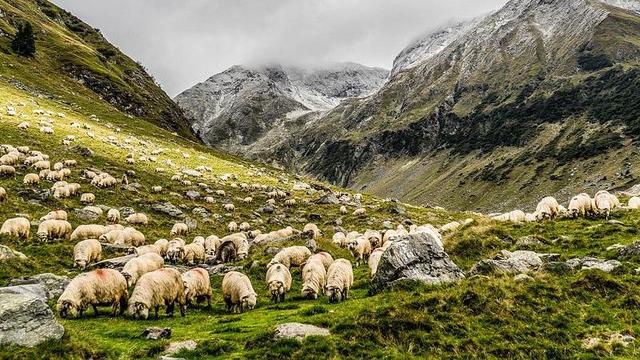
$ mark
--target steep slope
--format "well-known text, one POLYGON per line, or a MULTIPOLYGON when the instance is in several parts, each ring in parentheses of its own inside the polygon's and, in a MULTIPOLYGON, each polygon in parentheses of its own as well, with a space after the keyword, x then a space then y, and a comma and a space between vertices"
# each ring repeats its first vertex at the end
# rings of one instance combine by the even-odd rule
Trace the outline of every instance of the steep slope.
MULTIPOLYGON (((640 18, 636 12, 636 2, 608 2, 622 7, 591 0, 514 0, 465 31, 457 31, 459 38, 433 35, 424 44, 434 44, 416 52, 421 62, 398 70, 381 90, 371 97, 342 104, 312 126, 303 127, 264 158, 278 160, 335 183, 416 202, 458 207, 496 210, 521 204, 531 204, 542 193, 550 191, 563 198, 582 186, 617 188, 633 180, 638 169, 638 155, 635 149, 639 127, 638 88, 640 84, 640 18)), ((400 56, 397 64, 413 64, 412 58, 400 56)), ((413 45, 403 54, 413 54, 413 45)))
POLYGON ((99 31, 88 25, 68 12, 45 0, 1 0, 0 5, 0 72, 4 77, 13 79, 25 87, 46 97, 55 98, 63 98, 81 108, 87 100, 94 101, 99 100, 109 103, 118 110, 129 115, 143 118, 148 121, 170 129, 188 137, 192 137, 188 122, 182 112, 155 82, 142 66, 134 61, 108 42, 99 31), (10 44, 17 27, 25 21, 32 23, 36 37, 37 51, 34 58, 22 58, 11 53, 10 44))
POLYGON ((278 139, 286 139, 291 131, 320 113, 333 108, 348 98, 367 96, 379 89, 388 76, 386 70, 349 63, 303 66, 265 65, 235 66, 200 83, 178 95, 175 99, 179 106, 194 120, 192 126, 193 130, 205 143, 246 155, 261 152, 278 139))

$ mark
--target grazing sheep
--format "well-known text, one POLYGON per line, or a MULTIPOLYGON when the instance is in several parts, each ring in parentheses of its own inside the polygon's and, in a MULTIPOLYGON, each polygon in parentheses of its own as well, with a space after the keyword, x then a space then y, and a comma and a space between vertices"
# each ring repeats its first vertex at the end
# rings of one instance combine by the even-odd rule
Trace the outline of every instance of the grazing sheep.
MULTIPOLYGON (((45 242, 58 239, 68 240, 71 239, 72 233, 72 227, 70 223, 65 220, 46 220, 41 223, 40 224, 37 231, 37 237, 41 242, 45 242)), ((88 237, 90 238, 78 239, 83 240, 91 238, 94 239, 96 238, 88 237)))
POLYGON ((243 200, 243 202, 248 204, 253 202, 253 198, 251 197, 245 197, 243 200))
POLYGON ((107 221, 113 223, 119 223, 121 218, 120 210, 116 209, 113 208, 109 210, 107 214, 107 221))
POLYGON ((311 223, 307 223, 309 224, 306 224, 301 233, 308 237, 314 239, 320 238, 322 235, 321 231, 319 229, 316 224, 311 223))
POLYGON ((304 298, 316 300, 326 284, 326 268, 323 264, 321 259, 311 257, 304 265, 301 272, 303 282, 301 292, 301 294, 304 298))
POLYGON ((236 222, 232 221, 228 224, 228 226, 227 227, 230 232, 234 232, 238 231, 238 226, 236 222))
POLYGON ((372 248, 374 248, 378 247, 382 245, 382 235, 379 231, 373 230, 366 230, 364 234, 363 233, 363 237, 369 240, 371 244, 372 248))
POLYGON ((107 173, 99 173, 92 178, 91 183, 93 185, 99 188, 109 188, 115 186, 118 182, 114 177, 107 173))
POLYGON ((231 212, 235 211, 235 206, 233 204, 229 203, 223 205, 224 210, 229 211, 227 212, 231 212))
POLYGON ((303 246, 293 246, 282 249, 278 252, 267 266, 268 267, 274 264, 279 263, 284 265, 288 268, 291 268, 291 266, 299 266, 303 264, 311 255, 311 251, 307 247, 303 246))
POLYGON ((90 225, 81 225, 76 228, 71 235, 70 240, 75 241, 83 240, 88 239, 100 239, 100 237, 106 233, 106 228, 101 225, 92 224, 90 225))
POLYGON ((0 175, 3 176, 14 176, 16 172, 16 170, 13 166, 7 165, 0 165, 0 175))
POLYGON ((56 210, 50 212, 46 215, 40 218, 41 221, 48 220, 66 220, 68 219, 68 215, 66 211, 62 210, 56 210))
POLYGON ((537 220, 542 220, 546 219, 553 220, 559 214, 558 207, 558 202, 553 196, 549 196, 542 199, 538 204, 536 208, 536 212, 535 212, 537 220))
POLYGON ((135 247, 144 245, 146 240, 144 234, 134 228, 130 227, 126 227, 125 229, 119 231, 113 243, 116 244, 135 246, 135 247))
POLYGON ((220 244, 215 253, 214 264, 226 263, 233 262, 237 260, 237 252, 236 245, 232 241, 228 241, 220 244))
POLYGON ((345 247, 346 245, 346 235, 342 232, 337 232, 333 235, 332 239, 332 243, 337 246, 341 247, 345 247))
POLYGON ((359 209, 354 210, 352 214, 354 216, 362 216, 366 215, 366 209, 362 208, 357 208, 359 209))
POLYGON ((91 193, 84 193, 82 194, 81 195, 80 202, 83 204, 87 205, 92 204, 95 202, 95 195, 91 193))
POLYGON ((205 299, 206 299, 208 308, 211 308, 211 300, 212 292, 209 274, 204 268, 194 268, 182 274, 182 278, 185 290, 186 304, 189 305, 195 305, 205 299))
POLYGON ((170 232, 170 236, 173 237, 179 237, 181 236, 186 237, 189 231, 189 227, 184 223, 175 223, 172 228, 170 232))
MULTIPOLYGON (((640 197, 634 196, 635 197, 631 197, 628 202, 628 208, 631 209, 639 209, 640 207, 640 197)), ((2 197, 1 195, 2 191, 0 189, 0 200, 2 197)))
POLYGON ((204 246, 197 243, 192 243, 184 246, 184 251, 182 259, 185 264, 192 266, 196 264, 199 264, 204 262, 206 256, 204 246))
POLYGON ((215 202, 215 199, 213 197, 209 196, 208 196, 204 198, 205 202, 211 204, 215 202))
POLYGON ((148 218, 146 214, 142 213, 135 213, 130 215, 125 219, 125 223, 126 222, 133 225, 148 225, 148 218))
POLYGON ((236 256, 238 260, 244 259, 248 254, 250 246, 247 238, 244 233, 235 233, 224 237, 220 240, 221 244, 228 242, 232 242, 236 250, 236 256))
POLYGON ((284 302, 285 298, 285 293, 289 291, 291 287, 292 278, 290 272, 288 268, 281 264, 274 264, 268 268, 266 275, 266 282, 271 295, 271 301, 275 303, 284 302))
POLYGON ((165 256, 166 259, 173 263, 176 263, 183 258, 185 244, 184 240, 179 238, 175 238, 168 242, 167 249, 165 256))
POLYGON ((185 316, 185 306, 186 302, 184 290, 184 284, 181 275, 178 270, 171 268, 163 268, 143 274, 139 279, 133 291, 129 301, 129 314, 136 319, 147 319, 151 310, 155 310, 155 318, 158 319, 158 311, 161 306, 166 306, 166 314, 172 318, 176 302, 179 306, 181 316, 185 316))
POLYGON ((30 173, 28 174, 26 174, 23 179, 23 184, 30 186, 39 184, 40 180, 40 178, 38 174, 30 173))
POLYGON ((100 261, 102 253, 102 249, 101 245, 99 241, 94 239, 89 239, 78 242, 74 247, 73 253, 74 261, 74 266, 79 268, 83 272, 88 264, 96 261, 100 261))
POLYGON ((327 272, 325 290, 325 294, 331 303, 339 302, 348 299, 349 288, 353 285, 353 272, 351 264, 347 259, 336 259, 329 268, 327 272))
POLYGON ((616 197, 605 190, 601 190, 596 193, 593 199, 592 206, 595 205, 594 211, 600 214, 604 214, 607 220, 608 219, 611 211, 612 210, 619 206, 619 201, 616 197))
POLYGON ((0 202, 3 202, 7 200, 7 194, 6 190, 2 187, 0 187, 0 202))
POLYGON ((160 239, 155 242, 154 243, 154 244, 158 249, 161 256, 165 256, 167 252, 169 244, 169 241, 165 239, 160 239))
POLYGON ((570 201, 568 209, 568 215, 571 217, 576 218, 580 216, 585 217, 593 212, 592 205, 592 200, 589 195, 585 193, 581 193, 573 197, 570 201))
POLYGON ((356 241, 349 242, 347 246, 352 255, 355 259, 355 266, 359 267, 361 261, 366 264, 372 249, 371 244, 369 240, 363 237, 359 237, 354 240, 356 241))
POLYGON ((153 193, 158 193, 162 192, 163 188, 160 186, 153 186, 151 189, 153 193))
POLYGON ((382 255, 385 249, 379 248, 377 248, 373 250, 369 256, 368 264, 370 269, 371 276, 372 278, 376 275, 378 265, 382 255))
POLYGON ((117 270, 109 269, 99 269, 88 273, 83 273, 75 277, 65 289, 63 293, 57 301, 57 308, 61 318, 82 316, 83 312, 91 305, 96 316, 98 313, 97 306, 110 304, 112 308, 111 316, 115 316, 118 309, 123 313, 127 305, 128 292, 125 278, 117 270))
POLYGON ((36 170, 43 170, 50 169, 50 162, 45 160, 41 160, 33 164, 32 167, 36 170))
POLYGON ((204 246, 207 254, 215 254, 215 253, 221 242, 220 238, 218 236, 214 235, 209 235, 205 240, 204 246))
POLYGON ((242 222, 239 226, 239 230, 245 232, 251 230, 251 225, 247 222, 242 222))
POLYGON ((226 306, 227 311, 232 312, 241 313, 248 309, 251 310, 256 306, 257 298, 257 293, 254 291, 249 278, 243 274, 235 271, 231 271, 224 275, 222 283, 222 288, 223 296, 226 306))
POLYGON ((130 254, 134 254, 137 256, 139 256, 150 253, 154 253, 160 255, 160 251, 156 245, 155 244, 151 244, 149 245, 145 245, 137 247, 131 248, 129 251, 130 254))
MULTIPOLYGON (((322 266, 324 266, 326 270, 332 264, 334 260, 332 256, 332 255, 327 252, 320 252, 310 256, 307 260, 307 262, 314 261, 318 261, 324 265, 322 266)), ((303 264, 302 268, 305 265, 303 264)))
POLYGON ((124 266, 121 272, 127 282, 128 287, 135 285, 138 280, 143 274, 160 269, 164 264, 164 259, 157 253, 150 252, 138 256, 128 261, 124 266))
POLYGON ((9 236, 11 238, 28 239, 30 232, 30 223, 28 219, 20 217, 12 218, 5 221, 0 229, 0 236, 3 235, 9 236))
POLYGON ((340 211, 341 214, 347 214, 348 212, 347 207, 343 205, 344 206, 341 206, 339 211, 340 211))

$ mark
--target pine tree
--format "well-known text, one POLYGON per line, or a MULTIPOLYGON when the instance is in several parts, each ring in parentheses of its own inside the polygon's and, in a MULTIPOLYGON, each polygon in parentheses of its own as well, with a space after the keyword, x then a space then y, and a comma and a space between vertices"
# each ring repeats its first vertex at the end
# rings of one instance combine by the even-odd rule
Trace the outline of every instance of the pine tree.
POLYGON ((26 22, 20 26, 16 35, 11 44, 13 51, 19 55, 31 57, 35 54, 36 50, 35 38, 32 25, 28 22, 26 22))

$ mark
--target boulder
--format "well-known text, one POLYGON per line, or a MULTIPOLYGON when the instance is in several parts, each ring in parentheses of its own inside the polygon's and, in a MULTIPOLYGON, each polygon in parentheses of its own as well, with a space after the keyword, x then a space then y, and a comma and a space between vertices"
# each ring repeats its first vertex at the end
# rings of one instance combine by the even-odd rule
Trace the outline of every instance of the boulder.
POLYGON ((171 337, 172 332, 171 328, 164 328, 153 327, 149 328, 146 328, 143 332, 141 336, 145 338, 145 339, 154 340, 162 339, 171 337))
POLYGON ((167 355, 172 355, 182 350, 195 350, 197 346, 196 342, 192 340, 184 340, 186 341, 171 342, 167 347, 165 351, 166 356, 167 355))
POLYGON ((75 214, 78 219, 88 222, 92 222, 98 220, 100 217, 102 215, 94 211, 89 207, 88 208, 78 209, 75 210, 75 214))
POLYGON ((3 245, 0 245, 0 261, 15 258, 26 259, 27 257, 23 254, 8 247, 3 245))
POLYGON ((313 325, 298 323, 285 323, 277 326, 274 335, 275 340, 286 339, 294 339, 301 340, 308 336, 326 336, 330 335, 330 331, 328 329, 319 327, 313 325))
POLYGON ((151 206, 153 210, 167 215, 173 217, 179 218, 184 216, 183 211, 171 203, 169 202, 161 202, 163 203, 158 203, 154 204, 151 206))
POLYGON ((473 266, 469 273, 472 275, 486 275, 494 273, 516 274, 525 273, 536 270, 543 265, 543 261, 539 254, 532 251, 520 250, 512 252, 503 249, 497 256, 492 259, 485 259, 480 261, 473 266))
POLYGON ((192 211, 193 214, 201 217, 204 219, 210 218, 211 216, 209 212, 206 208, 200 207, 195 207, 192 211))
POLYGON ((566 264, 573 270, 587 270, 596 269, 601 270, 605 272, 611 272, 616 268, 622 265, 619 261, 615 260, 608 260, 600 259, 592 257, 583 257, 581 258, 574 258, 566 261, 566 264))
POLYGON ((201 196, 199 192, 194 190, 190 190, 185 193, 185 195, 186 197, 191 200, 196 200, 200 198, 201 196))
POLYGON ((69 283, 70 281, 69 277, 56 275, 51 273, 44 273, 36 275, 22 278, 12 279, 10 282, 11 287, 22 287, 29 286, 31 287, 38 286, 42 287, 43 292, 45 296, 45 300, 57 299, 62 293, 69 283))
POLYGON ((136 255, 134 254, 113 258, 103 260, 99 262, 92 264, 91 267, 95 269, 101 268, 105 268, 121 270, 128 261, 136 257, 136 255))
POLYGON ((129 207, 123 207, 119 209, 122 218, 124 219, 129 216, 135 213, 135 211, 133 208, 129 207))
POLYGON ((617 251, 619 257, 627 258, 628 257, 640 256, 640 242, 638 241, 637 241, 629 245, 620 247, 617 251))
POLYGON ((320 204, 333 204, 331 205, 339 204, 340 202, 336 196, 332 193, 329 193, 325 195, 316 200, 315 199, 315 203, 320 204))
POLYGON ((464 278, 464 274, 460 269, 449 257, 442 246, 440 241, 434 234, 426 232, 406 235, 397 239, 383 254, 378 265, 377 272, 372 281, 373 289, 380 289, 404 280, 411 280, 424 282, 428 284, 435 284, 456 281, 464 278))
POLYGON ((5 293, 0 295, 0 344, 5 345, 14 345, 32 347, 49 340, 60 340, 64 334, 64 327, 56 321, 51 310, 42 298, 26 293, 19 294, 5 293))

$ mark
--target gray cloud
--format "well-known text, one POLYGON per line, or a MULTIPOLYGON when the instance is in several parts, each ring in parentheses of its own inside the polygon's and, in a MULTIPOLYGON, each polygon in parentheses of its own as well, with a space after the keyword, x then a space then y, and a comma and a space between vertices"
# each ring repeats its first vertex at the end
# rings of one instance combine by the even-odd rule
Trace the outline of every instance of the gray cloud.
POLYGON ((453 19, 473 17, 500 8, 506 0, 302 0, 110 0, 52 0, 58 5, 70 11, 93 26, 99 28, 108 39, 130 56, 143 63, 171 96, 235 64, 275 61, 290 63, 349 61, 390 69, 394 57, 416 36, 453 19))

